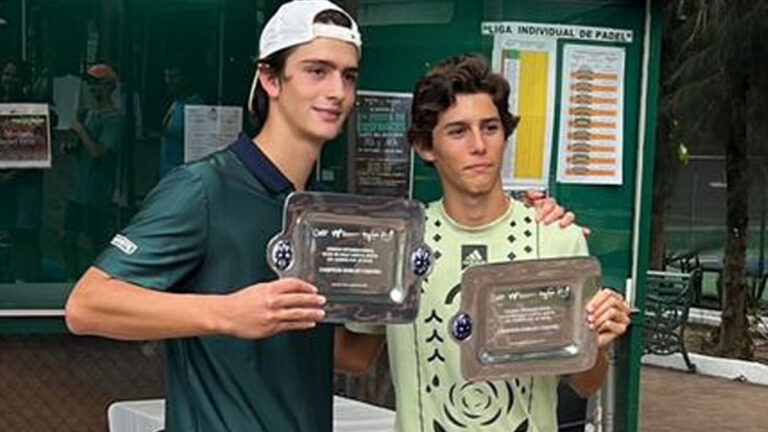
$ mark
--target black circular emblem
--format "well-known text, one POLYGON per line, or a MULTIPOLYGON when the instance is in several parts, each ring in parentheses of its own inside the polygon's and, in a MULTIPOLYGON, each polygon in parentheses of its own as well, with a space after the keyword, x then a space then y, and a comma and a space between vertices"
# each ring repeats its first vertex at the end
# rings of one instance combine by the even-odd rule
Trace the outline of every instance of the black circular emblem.
POLYGON ((411 257, 411 265, 414 272, 417 276, 421 276, 425 275, 428 271, 431 265, 431 255, 429 251, 425 248, 419 247, 413 253, 411 257))
POLYGON ((451 330, 452 334, 455 339, 459 341, 462 341, 466 339, 471 335, 472 331, 472 320, 469 315, 464 313, 460 313, 452 319, 451 330))
POLYGON ((283 271, 290 267, 292 261, 293 253, 292 248, 290 242, 283 240, 277 242, 272 251, 272 256, 275 266, 278 270, 283 271))

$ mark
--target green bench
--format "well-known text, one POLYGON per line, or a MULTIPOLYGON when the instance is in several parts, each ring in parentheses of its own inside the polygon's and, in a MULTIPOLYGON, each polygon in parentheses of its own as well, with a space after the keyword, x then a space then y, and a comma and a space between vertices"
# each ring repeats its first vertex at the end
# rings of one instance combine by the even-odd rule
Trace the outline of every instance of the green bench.
POLYGON ((644 354, 669 355, 677 353, 681 353, 689 372, 695 372, 696 367, 690 360, 685 344, 685 331, 688 319, 690 307, 693 299, 695 282, 700 278, 701 269, 695 269, 688 273, 679 273, 655 271, 648 271, 646 281, 646 308, 644 318, 644 354))

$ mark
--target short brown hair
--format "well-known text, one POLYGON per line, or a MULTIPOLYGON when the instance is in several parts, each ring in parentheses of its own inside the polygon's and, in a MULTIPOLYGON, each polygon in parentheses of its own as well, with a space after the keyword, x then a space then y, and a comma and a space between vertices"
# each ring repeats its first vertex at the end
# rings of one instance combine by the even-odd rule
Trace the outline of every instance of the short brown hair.
POLYGON ((489 95, 497 109, 507 138, 512 134, 520 118, 510 113, 508 100, 510 92, 509 84, 501 75, 492 72, 484 59, 476 55, 465 54, 450 57, 433 66, 416 84, 411 110, 411 123, 408 133, 408 138, 411 145, 423 145, 429 148, 432 146, 432 134, 441 114, 455 104, 457 95, 484 93, 489 95))

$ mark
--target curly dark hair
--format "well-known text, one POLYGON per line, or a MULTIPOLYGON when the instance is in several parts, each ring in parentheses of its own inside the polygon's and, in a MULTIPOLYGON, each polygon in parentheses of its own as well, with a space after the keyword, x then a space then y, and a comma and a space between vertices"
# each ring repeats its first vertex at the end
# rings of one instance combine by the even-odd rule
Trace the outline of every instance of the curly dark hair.
POLYGON ((411 109, 411 123, 408 133, 408 138, 411 145, 421 145, 431 149, 433 130, 437 124, 440 115, 456 103, 456 95, 485 93, 490 96, 500 115, 506 139, 512 134, 519 121, 519 117, 510 113, 508 100, 510 89, 508 82, 499 74, 492 72, 483 57, 471 54, 448 57, 434 66, 417 82, 411 109))

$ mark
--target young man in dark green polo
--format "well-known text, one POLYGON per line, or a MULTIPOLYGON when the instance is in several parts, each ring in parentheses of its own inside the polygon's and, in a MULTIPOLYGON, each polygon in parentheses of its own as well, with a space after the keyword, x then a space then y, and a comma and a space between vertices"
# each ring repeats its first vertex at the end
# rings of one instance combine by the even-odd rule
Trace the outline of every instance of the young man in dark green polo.
MULTIPOLYGON (((170 172, 147 197, 140 212, 116 237, 77 284, 67 304, 67 324, 73 332, 130 340, 167 339, 167 432, 331 431, 334 327, 317 323, 325 316, 322 307, 325 300, 312 285, 295 279, 276 280, 265 259, 266 243, 281 229, 283 200, 290 191, 303 189, 324 142, 336 136, 354 102, 361 42, 357 26, 349 15, 329 1, 288 2, 279 9, 265 27, 261 38, 258 83, 261 129, 253 140, 245 136, 223 151, 170 172)), ((344 358, 355 358, 344 351, 344 344, 337 347, 344 358)))
MULTIPOLYGON (((243 137, 225 150, 173 171, 158 184, 127 228, 123 229, 77 284, 67 304, 67 324, 73 332, 129 340, 168 339, 168 376, 166 425, 168 432, 240 432, 331 431, 331 386, 333 365, 343 370, 363 370, 367 365, 359 362, 370 341, 378 346, 377 338, 338 330, 334 347, 334 327, 322 324, 324 299, 311 284, 294 279, 278 280, 266 264, 265 251, 268 240, 281 229, 283 200, 290 191, 303 189, 323 144, 338 133, 354 102, 361 42, 356 24, 347 13, 326 0, 304 0, 284 4, 265 26, 260 42, 260 60, 250 104, 260 129, 254 139, 243 137)), ((549 202, 547 208, 556 220, 563 210, 549 202)))

